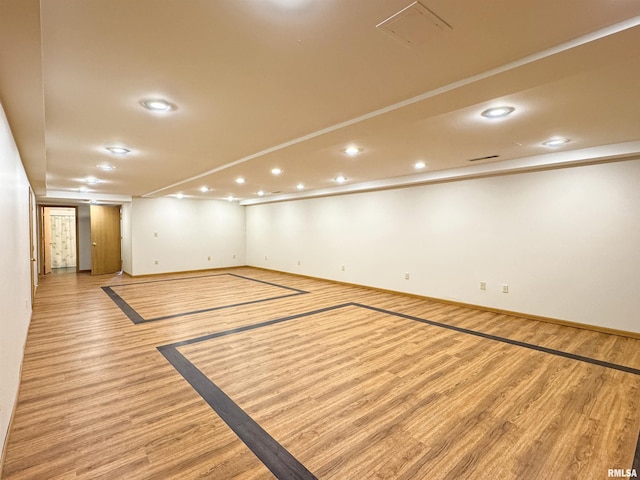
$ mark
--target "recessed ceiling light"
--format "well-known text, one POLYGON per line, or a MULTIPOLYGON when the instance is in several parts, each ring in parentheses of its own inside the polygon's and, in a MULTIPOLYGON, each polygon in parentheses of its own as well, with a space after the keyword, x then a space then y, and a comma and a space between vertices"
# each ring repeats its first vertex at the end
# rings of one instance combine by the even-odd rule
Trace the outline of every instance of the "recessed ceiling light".
POLYGON ((258 196, 264 196, 265 194, 266 193, 262 190, 261 190, 257 192, 258 196))
POLYGON ((352 157, 356 156, 362 152, 362 148, 360 148, 354 145, 350 145, 342 151, 347 155, 352 157))
POLYGON ((245 178, 241 177, 237 177, 239 178, 236 178, 235 182, 239 184, 244 184, 246 182, 245 178))
POLYGON ((559 137, 555 137, 543 142, 544 147, 545 146, 550 147, 558 147, 566 144, 570 142, 570 140, 566 138, 559 137))
POLYGON ((175 198, 182 199, 184 198, 184 194, 183 193, 179 193, 175 195, 177 197, 175 198))
POLYGON ((210 191, 209 187, 205 186, 201 186, 203 187, 200 187, 200 191, 204 193, 205 193, 210 191))
POLYGON ((129 154, 131 150, 127 148, 123 147, 115 146, 110 146, 105 148, 111 153, 117 155, 124 155, 129 154))
POLYGON ((86 183, 91 184, 96 184, 100 183, 100 180, 98 178, 92 177, 88 177, 85 179, 86 183))
POLYGON ((271 170, 271 173, 274 175, 279 175, 284 171, 280 168, 276 167, 271 170))
POLYGON ((85 193, 89 192, 89 188, 84 186, 79 188, 79 191, 85 193))
POLYGON ((482 112, 481 115, 487 118, 493 119, 497 118, 501 118, 506 116, 510 114, 515 110, 514 107, 506 106, 499 106, 501 107, 496 107, 488 109, 482 112))
POLYGON ((298 183, 296 186, 297 189, 300 190, 304 189, 305 187, 303 183, 298 183))
POLYGON ((334 180, 338 183, 342 183, 346 182, 347 178, 341 175, 338 175, 334 180))
POLYGON ((423 161, 418 161, 414 164, 414 168, 418 170, 424 169, 426 167, 426 163, 423 161))
POLYGON ((274 6, 280 7, 284 9, 297 9, 305 6, 311 2, 311 0, 270 0, 270 3, 276 5, 274 6))
POLYGON ((100 164, 96 166, 104 171, 110 171, 115 170, 116 167, 112 165, 108 164, 100 164))
POLYGON ((231 202, 235 200, 234 196, 233 195, 229 195, 227 198, 228 201, 231 202))
POLYGON ((163 112, 174 110, 177 107, 169 102, 163 99, 159 99, 146 99, 141 101, 140 104, 145 108, 152 111, 163 112))

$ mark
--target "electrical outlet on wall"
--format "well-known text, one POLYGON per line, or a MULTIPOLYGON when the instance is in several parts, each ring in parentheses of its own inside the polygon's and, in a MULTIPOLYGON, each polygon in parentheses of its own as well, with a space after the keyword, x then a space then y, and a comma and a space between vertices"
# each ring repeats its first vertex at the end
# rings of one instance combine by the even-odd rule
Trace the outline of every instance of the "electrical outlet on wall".
POLYGON ((485 290, 487 289, 487 285, 486 281, 481 281, 480 284, 480 288, 481 290, 485 290))
POLYGON ((507 284, 502 284, 502 293, 509 293, 509 285, 507 284))

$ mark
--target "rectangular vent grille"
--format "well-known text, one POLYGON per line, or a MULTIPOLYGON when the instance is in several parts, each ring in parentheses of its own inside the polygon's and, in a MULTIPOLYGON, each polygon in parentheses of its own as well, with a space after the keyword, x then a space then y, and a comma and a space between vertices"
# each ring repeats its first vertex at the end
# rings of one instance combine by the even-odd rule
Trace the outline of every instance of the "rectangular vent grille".
POLYGON ((467 161, 472 162, 474 162, 479 161, 492 159, 497 158, 500 156, 498 155, 489 155, 491 156, 487 156, 470 159, 467 161))

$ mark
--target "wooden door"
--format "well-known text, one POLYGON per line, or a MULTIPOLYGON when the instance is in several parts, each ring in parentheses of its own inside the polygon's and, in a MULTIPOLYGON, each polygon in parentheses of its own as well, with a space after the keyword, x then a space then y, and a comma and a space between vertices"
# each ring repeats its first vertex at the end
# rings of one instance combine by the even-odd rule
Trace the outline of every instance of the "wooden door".
POLYGON ((51 273, 51 228, 50 207, 44 207, 41 209, 42 225, 42 261, 43 269, 42 273, 45 275, 51 273))
POLYGON ((121 270, 121 243, 120 220, 120 206, 102 206, 90 205, 90 217, 91 239, 92 246, 91 253, 91 275, 98 275, 117 272, 121 270))

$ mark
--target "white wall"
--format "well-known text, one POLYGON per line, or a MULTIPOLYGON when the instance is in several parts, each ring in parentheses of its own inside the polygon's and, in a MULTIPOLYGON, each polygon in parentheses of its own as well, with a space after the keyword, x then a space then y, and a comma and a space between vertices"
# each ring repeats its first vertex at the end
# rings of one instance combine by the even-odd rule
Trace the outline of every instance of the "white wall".
POLYGON ((0 446, 4 445, 18 390, 25 340, 31 317, 31 291, 29 219, 29 184, 2 107, 0 104, 0 226, 0 269, 1 274, 0 301, 0 446))
POLYGON ((256 266, 565 320, 640 333, 640 296, 640 160, 429 185, 410 188, 252 206, 247 207, 247 264, 256 266), (487 291, 480 291, 479 281, 487 281, 487 291), (509 284, 509 294, 501 293, 502 284, 509 284))
POLYGON ((132 274, 132 234, 131 207, 131 203, 126 203, 121 206, 121 231, 122 241, 121 248, 122 268, 124 272, 132 274))
POLYGON ((131 269, 128 273, 136 275, 195 270, 245 265, 245 210, 235 202, 169 198, 134 199, 131 205, 130 217, 131 225, 131 269))

